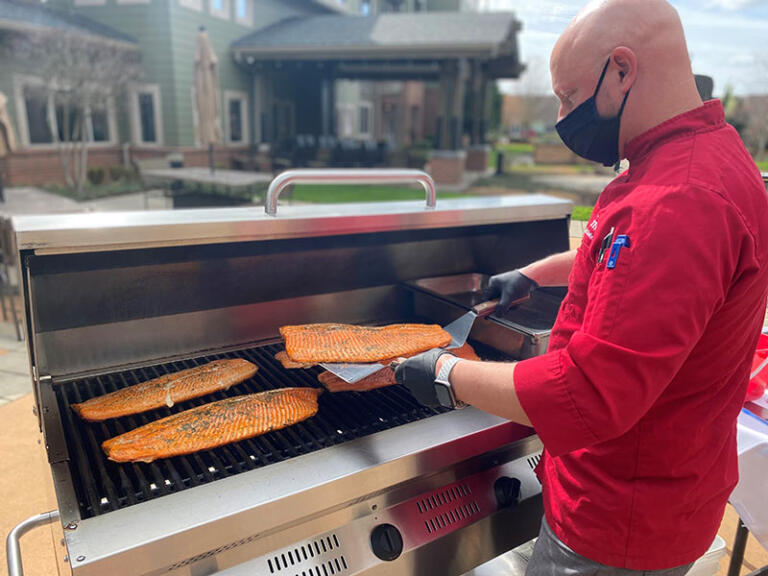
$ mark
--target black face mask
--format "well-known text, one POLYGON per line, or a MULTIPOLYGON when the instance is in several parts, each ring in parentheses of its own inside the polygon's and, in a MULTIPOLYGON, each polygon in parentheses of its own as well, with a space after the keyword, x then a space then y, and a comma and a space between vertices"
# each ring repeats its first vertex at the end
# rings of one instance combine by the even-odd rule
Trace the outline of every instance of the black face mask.
POLYGON ((555 125, 557 131, 566 146, 579 156, 588 160, 599 162, 606 166, 619 165, 619 144, 620 122, 630 91, 626 93, 617 117, 607 118, 600 117, 597 109, 596 98, 605 77, 610 61, 610 57, 603 70, 593 96, 580 105, 555 125))

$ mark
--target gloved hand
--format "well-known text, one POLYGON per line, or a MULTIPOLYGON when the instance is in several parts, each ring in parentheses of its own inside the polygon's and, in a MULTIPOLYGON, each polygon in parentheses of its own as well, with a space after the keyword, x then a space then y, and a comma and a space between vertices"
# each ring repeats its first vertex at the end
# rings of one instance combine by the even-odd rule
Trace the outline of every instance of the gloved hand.
POLYGON ((444 349, 433 349, 410 358, 399 364, 395 369, 395 377, 398 384, 405 386, 422 405, 433 408, 440 406, 434 384, 436 376, 436 367, 438 359, 445 354, 450 354, 444 349))
POLYGON ((492 276, 489 280, 488 286, 484 291, 484 297, 488 300, 493 300, 498 298, 500 301, 495 314, 502 315, 507 313, 512 306, 513 302, 531 294, 536 289, 539 287, 537 283, 523 274, 518 270, 508 272, 492 276))

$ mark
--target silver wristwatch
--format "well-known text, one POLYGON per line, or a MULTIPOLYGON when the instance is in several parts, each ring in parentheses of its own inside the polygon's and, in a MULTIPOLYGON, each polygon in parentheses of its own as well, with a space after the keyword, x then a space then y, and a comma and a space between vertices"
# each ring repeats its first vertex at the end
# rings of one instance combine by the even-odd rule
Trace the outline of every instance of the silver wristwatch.
POLYGON ((449 377, 453 368, 461 359, 455 356, 451 356, 444 361, 439 371, 434 383, 437 398, 441 405, 448 408, 459 409, 466 407, 466 404, 456 398, 455 393, 451 385, 449 377))

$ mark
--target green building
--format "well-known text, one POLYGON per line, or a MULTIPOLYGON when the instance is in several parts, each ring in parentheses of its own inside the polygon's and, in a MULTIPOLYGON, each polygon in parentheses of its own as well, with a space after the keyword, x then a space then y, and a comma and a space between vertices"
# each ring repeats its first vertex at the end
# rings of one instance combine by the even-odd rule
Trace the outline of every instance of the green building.
POLYGON ((493 79, 516 77, 522 69, 518 59, 516 33, 520 25, 511 14, 482 14, 460 11, 474 8, 468 0, 48 0, 0 0, 0 90, 7 98, 7 115, 18 146, 5 160, 6 184, 40 184, 61 180, 55 148, 56 133, 62 134, 62 113, 52 96, 40 88, 45 81, 30 64, 20 62, 8 48, 11 38, 38 30, 81 34, 137 55, 142 70, 140 79, 131 83, 119 103, 113 97, 89 107, 86 125, 90 166, 107 165, 180 153, 186 166, 207 164, 207 149, 198 142, 195 97, 195 43, 201 27, 206 29, 218 59, 218 79, 222 141, 217 149, 217 162, 269 169, 272 158, 295 148, 296 142, 311 141, 315 148, 337 141, 384 142, 391 149, 430 137, 435 148, 461 150, 468 144, 483 144, 484 87, 493 79))

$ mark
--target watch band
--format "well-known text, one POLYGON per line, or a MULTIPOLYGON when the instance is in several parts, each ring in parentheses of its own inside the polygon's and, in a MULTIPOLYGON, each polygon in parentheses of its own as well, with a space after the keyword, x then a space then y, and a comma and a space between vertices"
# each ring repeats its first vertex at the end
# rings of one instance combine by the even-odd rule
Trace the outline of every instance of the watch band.
POLYGON ((444 361, 435 380, 435 385, 443 387, 447 392, 450 399, 450 405, 442 404, 448 407, 459 409, 466 407, 465 403, 457 399, 454 391, 450 382, 450 374, 454 366, 462 359, 451 355, 449 358, 444 361))
POLYGON ((452 355, 444 361, 438 373, 436 379, 443 382, 450 383, 449 379, 450 373, 455 365, 462 359, 452 355))

